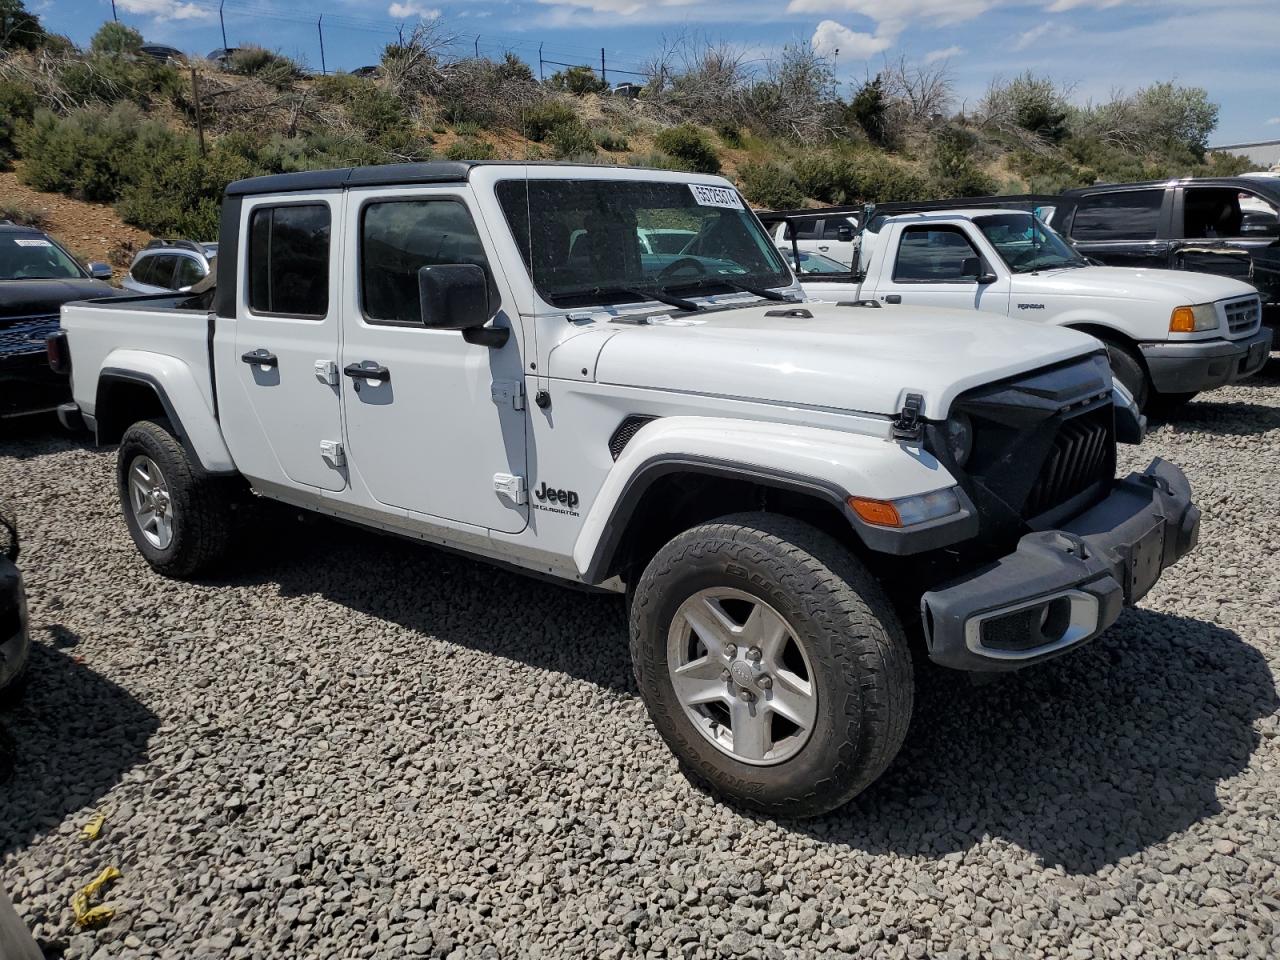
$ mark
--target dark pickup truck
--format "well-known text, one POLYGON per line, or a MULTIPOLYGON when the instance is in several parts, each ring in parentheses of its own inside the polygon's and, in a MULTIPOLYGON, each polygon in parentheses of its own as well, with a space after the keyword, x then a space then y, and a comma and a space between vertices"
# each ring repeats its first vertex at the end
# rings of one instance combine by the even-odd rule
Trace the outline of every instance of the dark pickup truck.
POLYGON ((50 236, 34 228, 0 222, 0 418, 52 410, 71 396, 67 377, 52 372, 46 356, 46 337, 59 329, 60 308, 64 303, 120 293, 104 281, 111 276, 111 266, 95 262, 86 269, 50 236))
POLYGON ((1265 322, 1280 324, 1280 178, 1248 177, 1197 178, 1118 185, 1099 185, 1071 190, 1055 198, 1041 198, 1040 215, 1087 256, 1106 265, 1179 269, 1227 275, 1252 283, 1263 296, 1265 322))

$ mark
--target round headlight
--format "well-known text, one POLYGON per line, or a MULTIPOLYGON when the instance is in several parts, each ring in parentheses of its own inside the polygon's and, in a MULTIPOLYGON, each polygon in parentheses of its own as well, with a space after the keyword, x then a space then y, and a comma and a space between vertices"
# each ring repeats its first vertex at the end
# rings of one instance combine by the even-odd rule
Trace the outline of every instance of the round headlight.
POLYGON ((963 413, 955 413, 946 422, 946 440, 948 451, 956 465, 963 467, 967 462, 972 452, 974 435, 972 422, 969 416, 963 413))

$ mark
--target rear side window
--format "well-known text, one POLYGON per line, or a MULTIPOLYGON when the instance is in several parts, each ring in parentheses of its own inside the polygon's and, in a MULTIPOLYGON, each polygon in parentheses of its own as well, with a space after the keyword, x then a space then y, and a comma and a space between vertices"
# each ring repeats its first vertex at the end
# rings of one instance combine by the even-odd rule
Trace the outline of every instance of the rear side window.
POLYGON ((153 278, 155 276, 156 256, 146 256, 141 258, 135 263, 131 269, 131 275, 134 280, 140 283, 151 285, 155 285, 153 278))
POLYGON ((156 254, 145 258, 140 262, 134 274, 135 279, 148 285, 170 288, 176 259, 173 255, 156 254))
POLYGON ((1073 221, 1071 234, 1074 239, 1087 241, 1152 240, 1157 238, 1160 213, 1164 199, 1164 189, 1129 191, 1083 197, 1080 201, 1073 221))
POLYGON ((819 219, 808 218, 787 223, 783 239, 815 240, 820 237, 824 221, 819 219))
POLYGON ((894 280, 898 282, 928 283, 967 282, 976 283, 981 271, 981 261, 977 252, 963 232, 954 227, 932 226, 912 226, 904 229, 894 268, 894 280))
POLYGON ((248 283, 249 305, 253 312, 321 319, 328 313, 330 225, 330 212, 327 204, 303 204, 256 208, 250 216, 248 252, 249 272, 248 283))
POLYGON ((176 271, 173 280, 174 289, 180 289, 194 284, 204 277, 205 271, 200 262, 191 257, 181 256, 178 260, 176 271))
POLYGON ((490 281, 490 304, 497 304, 499 297, 477 230, 466 207, 459 201, 444 199, 416 199, 372 202, 364 207, 361 220, 360 274, 362 306, 366 319, 371 323, 402 325, 422 324, 419 295, 418 269, 429 265, 474 264, 482 267, 490 281))

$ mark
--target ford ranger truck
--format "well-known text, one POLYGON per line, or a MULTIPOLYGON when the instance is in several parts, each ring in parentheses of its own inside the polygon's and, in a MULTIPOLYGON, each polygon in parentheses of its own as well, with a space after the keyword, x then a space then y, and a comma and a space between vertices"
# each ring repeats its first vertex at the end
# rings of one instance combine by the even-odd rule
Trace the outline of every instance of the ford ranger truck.
POLYGON ((1168 412, 1204 391, 1239 381, 1259 371, 1269 359, 1273 331, 1262 326, 1262 303, 1257 290, 1243 281, 1201 273, 1093 265, 1030 211, 975 208, 872 217, 861 236, 861 274, 801 276, 808 295, 822 299, 872 299, 887 305, 944 306, 996 313, 1044 324, 1067 326, 1095 335, 1105 344, 1114 373, 1141 406, 1168 412))
POLYGON ((1137 438, 1141 420, 1116 390, 1099 341, 1075 331, 956 311, 808 303, 776 247, 726 179, 684 173, 584 166, 437 162, 277 175, 231 183, 223 200, 217 282, 211 312, 184 296, 71 304, 62 314, 78 416, 103 444, 118 444, 117 480, 124 521, 142 557, 161 574, 187 578, 254 560, 233 548, 234 506, 251 489, 257 495, 590 588, 625 594, 637 685, 656 727, 690 776, 748 807, 791 818, 839 807, 881 775, 904 741, 914 699, 912 646, 955 671, 1007 671, 1066 654, 1096 637, 1196 543, 1200 515, 1183 472, 1161 459, 1126 477, 1115 476, 1117 437, 1137 438), (677 253, 655 253, 641 239, 649 229, 690 230, 697 238, 677 253))

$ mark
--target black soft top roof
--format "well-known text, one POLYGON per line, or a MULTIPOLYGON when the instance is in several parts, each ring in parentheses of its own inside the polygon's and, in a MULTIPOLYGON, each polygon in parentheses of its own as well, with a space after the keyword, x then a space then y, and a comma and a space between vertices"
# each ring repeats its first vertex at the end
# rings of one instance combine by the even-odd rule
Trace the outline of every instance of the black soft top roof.
POLYGON ((471 168, 478 164, 468 161, 432 161, 426 162, 377 165, 260 176, 232 182, 226 189, 226 196, 237 196, 286 192, 297 192, 354 187, 414 183, 434 183, 465 182, 471 168))

